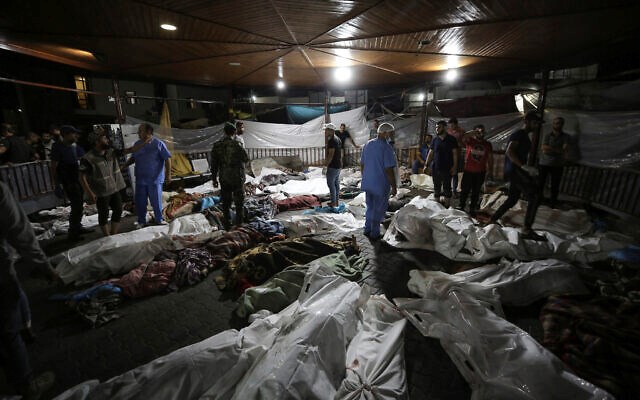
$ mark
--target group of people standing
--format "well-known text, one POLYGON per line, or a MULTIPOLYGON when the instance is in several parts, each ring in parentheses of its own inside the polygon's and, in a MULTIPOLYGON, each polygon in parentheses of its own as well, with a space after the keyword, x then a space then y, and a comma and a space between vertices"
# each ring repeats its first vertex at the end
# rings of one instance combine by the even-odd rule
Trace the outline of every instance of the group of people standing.
MULTIPOLYGON (((452 197, 459 197, 457 208, 465 211, 469 199, 469 214, 475 217, 480 205, 480 195, 486 178, 492 178, 494 160, 491 143, 485 139, 485 127, 480 123, 468 132, 459 126, 456 117, 447 121, 437 121, 434 136, 424 135, 421 139, 420 153, 412 166, 412 173, 424 172, 432 176, 434 185, 434 197, 444 205, 450 207, 452 197), (459 174, 461 189, 458 193, 459 174)), ((523 127, 513 132, 508 139, 506 152, 504 174, 509 183, 508 197, 490 218, 489 223, 496 223, 523 196, 529 201, 522 232, 524 239, 546 240, 531 229, 543 195, 547 177, 551 176, 551 206, 556 207, 564 162, 570 138, 563 131, 564 120, 559 117, 553 120, 552 131, 543 138, 540 158, 537 168, 527 164, 531 147, 530 133, 539 131, 542 118, 536 111, 530 111, 523 117, 523 127)), ((379 224, 384 216, 390 194, 394 195, 397 189, 396 170, 396 159, 391 140, 394 134, 394 127, 388 123, 379 123, 376 119, 374 127, 370 132, 370 139, 363 148, 361 158, 362 181, 361 188, 366 194, 367 210, 364 233, 373 238, 380 237, 379 224), (377 136, 373 136, 374 128, 377 136)), ((331 198, 329 205, 334 207, 338 206, 338 200, 342 142, 333 124, 325 124, 327 181, 331 198)))

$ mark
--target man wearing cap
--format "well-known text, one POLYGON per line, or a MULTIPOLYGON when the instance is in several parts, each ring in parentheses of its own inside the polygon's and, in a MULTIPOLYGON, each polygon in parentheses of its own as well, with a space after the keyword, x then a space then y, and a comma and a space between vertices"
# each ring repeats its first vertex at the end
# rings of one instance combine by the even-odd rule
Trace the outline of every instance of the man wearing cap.
POLYGON ((212 181, 214 188, 220 185, 221 193, 222 208, 224 219, 225 229, 229 229, 231 225, 230 218, 231 201, 235 203, 235 225, 238 226, 242 224, 244 220, 244 193, 245 171, 245 163, 249 161, 249 157, 243 147, 233 137, 236 133, 236 127, 232 122, 227 122, 224 126, 225 137, 214 144, 211 153, 211 165, 212 181))
POLYGON ((452 196, 451 184, 453 176, 457 175, 458 155, 458 145, 456 139, 447 133, 446 127, 447 125, 446 121, 442 120, 437 122, 436 127, 436 136, 433 140, 427 157, 425 169, 427 173, 432 175, 434 186, 434 196, 437 201, 441 201, 441 196, 444 196, 443 204, 448 207, 452 196))
POLYGON ((80 159, 85 155, 85 151, 81 146, 77 145, 78 135, 81 132, 71 125, 65 125, 60 128, 62 140, 53 144, 51 154, 51 162, 50 167, 54 188, 60 184, 70 203, 71 210, 69 217, 69 222, 68 239, 73 241, 83 239, 79 234, 92 232, 92 229, 86 229, 81 226, 81 222, 83 213, 83 190, 79 180, 79 171, 80 159))
POLYGON ((245 148, 244 137, 243 139, 244 129, 244 125, 243 121, 238 120, 235 124, 236 130, 236 134, 232 137, 241 144, 242 148, 245 148))
MULTIPOLYGON (((113 235, 118 233, 118 226, 122 212, 122 200, 119 192, 126 186, 117 160, 118 154, 112 149, 110 141, 106 131, 98 128, 89 138, 95 147, 83 156, 79 165, 81 183, 90 203, 95 203, 98 211, 98 221, 100 228, 105 236, 113 235), (110 208, 112 212, 110 229, 108 223, 110 208)), ((135 152, 147 143, 143 142, 136 147, 123 151, 126 152, 135 152)))
POLYGON ((388 142, 389 137, 393 134, 394 128, 390 123, 382 123, 378 128, 378 136, 365 144, 361 156, 361 171, 362 175, 361 188, 366 193, 366 208, 364 234, 374 240, 380 239, 380 226, 388 207, 389 195, 396 196, 397 188, 395 175, 396 159, 394 151, 388 142))
POLYGON ((135 143, 134 148, 140 146, 138 150, 134 152, 128 160, 125 167, 135 163, 135 203, 138 226, 143 228, 147 223, 147 200, 151 205, 154 212, 155 224, 166 224, 162 216, 162 211, 161 204, 163 183, 169 185, 171 182, 171 155, 165 143, 153 135, 153 127, 146 123, 142 123, 138 129, 138 133, 140 140, 135 143), (144 143, 145 145, 139 146, 144 143))
POLYGON ((335 126, 331 123, 324 124, 326 143, 326 156, 325 161, 327 169, 326 175, 327 183, 330 193, 331 200, 329 206, 334 207, 338 207, 338 201, 340 185, 340 173, 342 165, 342 142, 339 137, 335 134, 335 126))
POLYGON ((527 198, 528 202, 522 234, 522 238, 545 242, 546 238, 535 233, 532 229, 540 199, 540 195, 537 183, 534 177, 537 173, 537 169, 527 164, 531 143, 529 133, 538 131, 542 118, 533 110, 526 113, 524 120, 524 128, 514 132, 509 136, 506 153, 504 172, 510 183, 508 197, 490 219, 490 223, 495 223, 512 207, 517 203, 523 193, 527 198))

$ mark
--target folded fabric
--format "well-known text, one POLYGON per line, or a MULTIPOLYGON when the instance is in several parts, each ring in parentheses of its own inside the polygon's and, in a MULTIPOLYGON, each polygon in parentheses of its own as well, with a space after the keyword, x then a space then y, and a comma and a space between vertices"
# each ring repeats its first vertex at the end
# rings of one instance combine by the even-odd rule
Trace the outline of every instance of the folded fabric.
POLYGON ((165 220, 170 221, 180 216, 192 213, 196 204, 198 204, 200 200, 200 194, 192 194, 183 192, 175 195, 169 198, 162 212, 165 220))
POLYGON ((216 277, 216 284, 222 290, 236 288, 239 281, 245 280, 254 285, 260 285, 276 273, 282 271, 285 267, 296 264, 306 264, 318 258, 343 250, 348 255, 360 253, 355 238, 346 238, 335 241, 324 241, 308 238, 299 238, 261 245, 244 252, 232 259, 223 270, 221 275, 216 277))
POLYGON ((55 294, 49 297, 49 300, 58 301, 78 301, 87 300, 93 296, 97 293, 101 291, 109 291, 118 294, 122 292, 121 288, 114 284, 109 282, 107 283, 101 283, 84 290, 75 292, 68 294, 55 294))
POLYGON ((283 223, 277 220, 265 220, 261 218, 256 218, 248 224, 251 227, 268 237, 284 233, 284 227, 283 223))
POLYGON ((175 272, 173 282, 177 288, 188 285, 193 285, 203 280, 208 274, 213 265, 213 258, 208 250, 204 248, 187 248, 178 252, 178 259, 175 265, 175 272))
POLYGON ((209 251, 212 257, 212 269, 218 269, 225 265, 227 261, 244 251, 260 243, 265 241, 264 235, 252 227, 247 226, 243 226, 224 233, 218 237, 206 243, 206 247, 209 251))
POLYGON ((278 211, 277 206, 271 198, 267 196, 263 196, 261 197, 250 197, 245 199, 244 207, 245 211, 245 218, 250 221, 256 218, 261 218, 267 220, 273 219, 278 211))
POLYGON ((276 200, 275 203, 277 206, 278 212, 292 211, 311 208, 322 205, 321 204, 317 196, 311 195, 302 195, 300 196, 296 196, 282 200, 276 200))
POLYGON ((199 211, 203 211, 214 206, 218 204, 221 200, 219 196, 208 196, 210 197, 205 197, 201 199, 199 205, 200 203, 199 211))
POLYGON ((171 282, 176 266, 176 262, 170 259, 166 259, 161 261, 153 261, 148 264, 143 264, 118 279, 109 281, 122 289, 122 293, 127 297, 134 298, 146 297, 158 293, 165 291, 171 282))
POLYGON ((324 213, 337 213, 335 214, 344 213, 346 210, 346 206, 344 203, 340 203, 338 207, 326 206, 318 206, 311 210, 306 211, 302 214, 324 213))

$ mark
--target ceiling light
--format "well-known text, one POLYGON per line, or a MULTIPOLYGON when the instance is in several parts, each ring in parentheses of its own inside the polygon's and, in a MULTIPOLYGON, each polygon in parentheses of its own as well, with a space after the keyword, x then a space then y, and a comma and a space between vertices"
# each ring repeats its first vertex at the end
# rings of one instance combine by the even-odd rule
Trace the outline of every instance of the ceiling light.
POLYGON ((252 101, 254 102, 258 99, 257 98, 254 94, 254 96, 251 96, 252 101))
POLYGON ((448 69, 446 73, 445 78, 447 81, 452 82, 456 80, 458 76, 458 73, 456 69, 448 69))
POLYGON ((343 67, 339 68, 337 68, 334 73, 334 76, 337 81, 341 82, 345 82, 351 79, 352 73, 351 69, 343 67))
POLYGON ((417 97, 418 101, 424 101, 425 97, 425 94, 423 93, 419 93, 417 97))
POLYGON ((239 62, 229 62, 228 65, 233 66, 239 66, 242 64, 239 62))
POLYGON ((172 31, 178 30, 177 29, 177 27, 175 25, 169 24, 161 24, 160 27, 165 30, 172 31))
POLYGON ((284 81, 280 80, 279 79, 276 83, 276 87, 281 90, 285 88, 285 84, 284 81))

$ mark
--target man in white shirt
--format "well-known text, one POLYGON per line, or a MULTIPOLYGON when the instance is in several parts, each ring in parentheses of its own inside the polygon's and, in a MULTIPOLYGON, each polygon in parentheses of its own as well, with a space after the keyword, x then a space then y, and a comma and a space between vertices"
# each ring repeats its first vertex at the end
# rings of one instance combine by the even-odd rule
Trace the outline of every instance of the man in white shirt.
POLYGON ((236 121, 236 133, 233 137, 233 139, 237 141, 241 144, 242 148, 245 148, 245 145, 244 140, 242 136, 244 132, 244 123, 241 121, 236 121))

